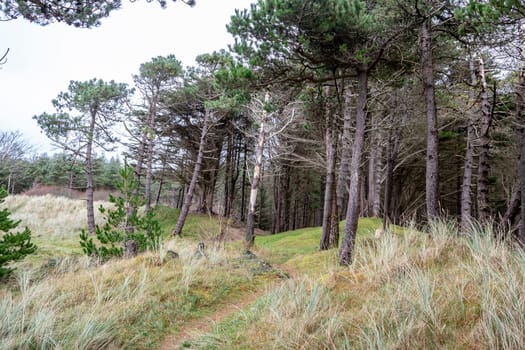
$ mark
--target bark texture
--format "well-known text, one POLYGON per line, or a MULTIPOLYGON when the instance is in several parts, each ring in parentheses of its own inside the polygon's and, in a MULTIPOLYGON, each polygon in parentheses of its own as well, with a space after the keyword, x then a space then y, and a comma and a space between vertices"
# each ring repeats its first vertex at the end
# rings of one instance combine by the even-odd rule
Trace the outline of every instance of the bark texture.
POLYGON ((426 109, 427 129, 426 173, 426 208, 428 221, 437 217, 439 213, 439 184, 438 171, 439 167, 438 160, 438 151, 439 143, 437 121, 437 112, 435 98, 435 92, 433 68, 432 36, 431 27, 431 19, 429 18, 423 21, 421 29, 422 42, 421 43, 421 54, 422 76, 423 85, 426 109))
POLYGON ((347 193, 348 193, 347 188, 349 180, 349 165, 351 157, 351 149, 352 145, 351 138, 351 121, 352 91, 350 87, 347 87, 345 91, 345 99, 343 111, 343 131, 341 139, 341 157, 338 175, 338 179, 336 192, 337 200, 337 206, 339 210, 339 217, 342 221, 344 210, 344 203, 347 193))
POLYGON ((480 90, 481 107, 480 124, 479 147, 478 171, 477 178, 477 195, 478 217, 480 223, 485 224, 489 222, 491 214, 489 204, 489 176, 490 166, 489 162, 490 142, 490 137, 489 133, 492 121, 490 106, 488 95, 488 90, 485 76, 485 72, 483 60, 479 59, 479 72, 481 91, 480 90))
POLYGON ((350 174, 349 197, 344 230, 344 234, 339 256, 339 265, 351 265, 358 222, 359 210, 359 192, 360 166, 364 141, 366 117, 368 86, 368 71, 365 66, 358 69, 358 96, 356 114, 356 126, 352 150, 352 157, 350 165, 350 174))
MULTIPOLYGON (((463 178, 461 190, 461 212, 460 227, 462 232, 465 232, 468 228, 472 219, 472 201, 471 197, 472 185, 473 163, 474 155, 473 147, 474 131, 470 115, 468 115, 467 128, 467 134, 466 147, 464 159, 464 165, 463 178)), ((471 83, 472 87, 477 85, 477 79, 472 59, 470 62, 471 83)), ((472 102, 475 103, 475 97, 472 95, 472 102)))
MULTIPOLYGON (((520 150, 519 169, 520 196, 521 202, 520 217, 521 217, 518 235, 518 240, 521 245, 525 247, 525 205, 522 203, 525 203, 525 142, 524 131, 522 128, 522 141, 520 150)), ((523 125, 524 121, 523 111, 525 102, 524 103, 525 95, 525 68, 522 67, 519 73, 519 80, 516 89, 516 120, 523 125)))
MULTIPOLYGON (((322 232, 320 243, 320 250, 325 250, 330 248, 330 236, 332 220, 332 212, 335 208, 332 204, 332 200, 334 193, 333 188, 335 185, 336 150, 336 134, 333 110, 330 105, 329 100, 326 105, 325 118, 325 140, 326 162, 326 176, 323 207, 322 232)), ((331 89, 327 87, 326 92, 326 98, 330 99, 332 94, 331 89)))

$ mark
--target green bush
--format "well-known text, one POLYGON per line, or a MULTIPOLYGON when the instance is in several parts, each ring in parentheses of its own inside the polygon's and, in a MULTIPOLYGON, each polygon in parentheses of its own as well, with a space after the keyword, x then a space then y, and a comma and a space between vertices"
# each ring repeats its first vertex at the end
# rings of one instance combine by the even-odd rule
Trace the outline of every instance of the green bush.
POLYGON ((110 194, 109 201, 114 204, 114 208, 107 209, 100 205, 99 211, 105 216, 106 221, 103 226, 96 225, 96 236, 100 245, 97 245, 84 229, 80 235, 80 244, 85 254, 106 259, 113 257, 119 257, 123 255, 125 242, 133 240, 137 243, 137 247, 139 252, 158 249, 160 243, 161 229, 160 225, 155 217, 154 208, 142 215, 137 209, 144 204, 144 198, 137 193, 139 185, 134 175, 133 169, 126 164, 119 172, 120 178, 116 185, 122 195, 116 197, 110 194))
MULTIPOLYGON (((31 232, 27 227, 21 232, 12 233, 10 231, 17 228, 20 222, 10 219, 11 212, 6 208, 0 210, 0 278, 8 276, 14 269, 6 266, 8 263, 23 259, 27 255, 36 251, 36 246, 31 241, 31 232)), ((6 189, 0 186, 0 204, 4 202, 7 195, 6 189)))

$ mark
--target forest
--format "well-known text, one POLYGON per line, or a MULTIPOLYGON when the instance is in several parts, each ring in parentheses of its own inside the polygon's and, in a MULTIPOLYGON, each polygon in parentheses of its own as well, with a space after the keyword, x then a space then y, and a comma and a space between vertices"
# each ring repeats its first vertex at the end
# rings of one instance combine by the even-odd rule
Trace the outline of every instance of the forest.
MULTIPOLYGON (((522 258, 525 235, 525 144, 524 132, 525 64, 525 5, 519 0, 454 1, 450 0, 259 0, 246 9, 236 10, 226 28, 236 42, 226 49, 197 56, 195 66, 183 67, 176 54, 153 57, 132 73, 134 85, 98 79, 74 81, 52 101, 54 111, 35 111, 34 121, 61 153, 36 156, 19 132, 0 132, 0 183, 15 197, 39 185, 54 185, 83 191, 86 201, 85 228, 81 244, 87 254, 114 254, 95 245, 111 238, 111 229, 98 227, 94 193, 100 188, 122 193, 123 198, 109 197, 117 211, 107 216, 121 226, 119 255, 128 254, 129 239, 138 241, 139 250, 159 250, 158 244, 146 240, 158 238, 163 228, 166 239, 191 237, 188 227, 199 214, 219 221, 219 239, 224 232, 223 221, 242 228, 244 238, 233 249, 246 255, 263 248, 282 254, 269 260, 276 265, 296 257, 274 243, 287 231, 305 232, 319 226, 313 255, 328 251, 334 265, 357 270, 366 265, 365 254, 395 246, 409 255, 410 242, 425 247, 429 239, 436 243, 436 256, 422 248, 409 269, 401 263, 381 272, 390 277, 404 275, 433 261, 445 264, 453 257, 439 258, 457 237, 474 237, 472 230, 487 231, 495 247, 503 245, 522 258), (441 242, 437 227, 454 227, 452 238, 441 242), (366 222, 379 241, 360 240, 366 222), (175 208, 177 213, 164 228, 166 208, 175 208), (403 244, 390 241, 404 229, 408 230, 403 244), (146 239, 133 235, 144 228, 146 239), (154 226, 156 214, 162 227, 154 226), (102 155, 122 153, 109 159, 102 155)), ((75 5, 57 9, 52 1, 25 7, 11 0, 1 7, 6 18, 22 17, 43 25, 56 20, 80 27, 103 25, 103 18, 120 6, 118 1, 90 1, 87 10, 75 12, 75 5)), ((358 348, 382 348, 430 345, 440 348, 450 346, 438 321, 445 313, 423 320, 431 333, 416 333, 422 343, 410 343, 410 333, 397 344, 388 332, 383 345, 363 328, 358 348)), ((519 342, 500 343, 497 325, 473 327, 487 337, 481 348, 519 348, 519 342)), ((473 239, 455 250, 458 256, 473 252, 467 260, 476 262, 481 243, 473 239)), ((343 336, 311 348, 346 348, 358 346, 343 336)), ((356 272, 350 280, 336 273, 333 284, 372 280, 364 272, 356 272)), ((480 317, 465 300, 463 325, 472 326, 469 320, 480 317)), ((276 348, 302 348, 296 342, 276 348)), ((400 255, 384 253, 396 263, 400 255)), ((295 264, 294 273, 307 267, 295 264)), ((458 340, 454 345, 471 346, 458 340)), ((304 287, 314 294, 315 287, 304 287)))
MULTIPOLYGON (((524 73, 523 68, 523 7, 519 2, 451 2, 405 3, 396 0, 370 4, 362 1, 264 1, 233 14, 228 29, 236 43, 228 50, 198 56, 196 66, 183 68, 174 55, 156 57, 142 64, 134 76, 135 86, 97 80, 73 82, 52 101, 56 110, 33 117, 47 136, 73 161, 68 167, 82 167, 85 174, 84 184, 70 169, 70 186, 85 188, 89 210, 93 211, 92 193, 95 186, 105 186, 104 181, 94 184, 95 154, 113 150, 118 145, 117 128, 126 130, 124 159, 133 169, 145 196, 147 209, 162 198, 170 205, 182 209, 181 219, 173 231, 180 235, 188 211, 208 213, 247 223, 247 245, 253 241, 253 226, 275 233, 311 226, 324 227, 320 250, 339 245, 338 221, 345 218, 340 263, 350 264, 358 217, 383 217, 385 222, 399 224, 415 218, 422 225, 439 216, 458 221, 463 228, 475 221, 484 224, 493 223, 502 234, 513 231, 520 242, 525 239, 525 228, 518 225, 521 209, 520 170, 524 73)), ((28 170, 3 176, 3 184, 22 182, 29 176, 51 183, 50 177, 29 175, 28 170)), ((18 154, 9 154, 13 140, 3 136, 3 164, 17 160, 18 154)), ((30 161, 34 164, 42 161, 42 157, 30 161)), ((92 219, 88 230, 95 231, 92 219)))

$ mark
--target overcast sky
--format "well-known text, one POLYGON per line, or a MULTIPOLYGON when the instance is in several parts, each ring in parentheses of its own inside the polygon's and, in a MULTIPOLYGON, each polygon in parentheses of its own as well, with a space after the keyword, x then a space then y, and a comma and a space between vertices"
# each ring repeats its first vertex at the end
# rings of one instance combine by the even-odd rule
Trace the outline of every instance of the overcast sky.
POLYGON ((233 41, 225 26, 236 8, 249 8, 251 0, 197 0, 196 7, 190 8, 179 1, 175 3, 169 1, 167 9, 162 10, 156 2, 148 3, 144 0, 133 2, 124 0, 122 9, 113 12, 109 18, 102 19, 101 27, 90 29, 80 29, 57 23, 42 27, 21 19, 0 23, 0 55, 9 47, 8 61, 0 69, 0 130, 21 130, 28 142, 34 145, 39 153, 52 151, 51 146, 31 116, 45 112, 53 112, 51 101, 59 92, 67 90, 69 81, 96 78, 132 83, 131 75, 137 73, 140 65, 155 56, 173 54, 186 66, 193 65, 196 55, 224 48, 233 41))

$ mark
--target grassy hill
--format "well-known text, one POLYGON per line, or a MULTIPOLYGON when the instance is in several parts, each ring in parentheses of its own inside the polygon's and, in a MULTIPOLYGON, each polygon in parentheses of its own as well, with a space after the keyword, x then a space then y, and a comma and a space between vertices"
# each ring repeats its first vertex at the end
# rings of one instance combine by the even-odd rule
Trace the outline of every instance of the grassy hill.
MULTIPOLYGON (((376 240, 372 233, 381 223, 375 219, 360 220, 354 263, 350 268, 337 266, 337 250, 318 252, 320 228, 310 228, 269 236, 256 237, 255 256, 241 256, 239 242, 226 243, 225 248, 207 240, 206 257, 195 255, 196 241, 214 235, 219 229, 219 220, 203 216, 192 216, 184 238, 167 240, 161 251, 144 254, 134 259, 116 260, 101 264, 79 255, 77 232, 57 236, 34 228, 38 244, 45 247, 39 254, 17 268, 17 276, 0 287, 0 349, 73 349, 164 349, 183 348, 206 349, 401 349, 428 348, 481 349, 489 348, 508 349, 525 348, 525 255, 522 250, 492 239, 492 233, 475 227, 469 235, 459 235, 453 225, 438 222, 423 233, 411 228, 399 229, 376 240), (165 260, 167 248, 178 252, 179 259, 165 260)), ((167 233, 173 226, 176 214, 168 208, 161 208, 160 218, 167 233)), ((17 215, 23 216, 23 205, 12 206, 17 215)))

